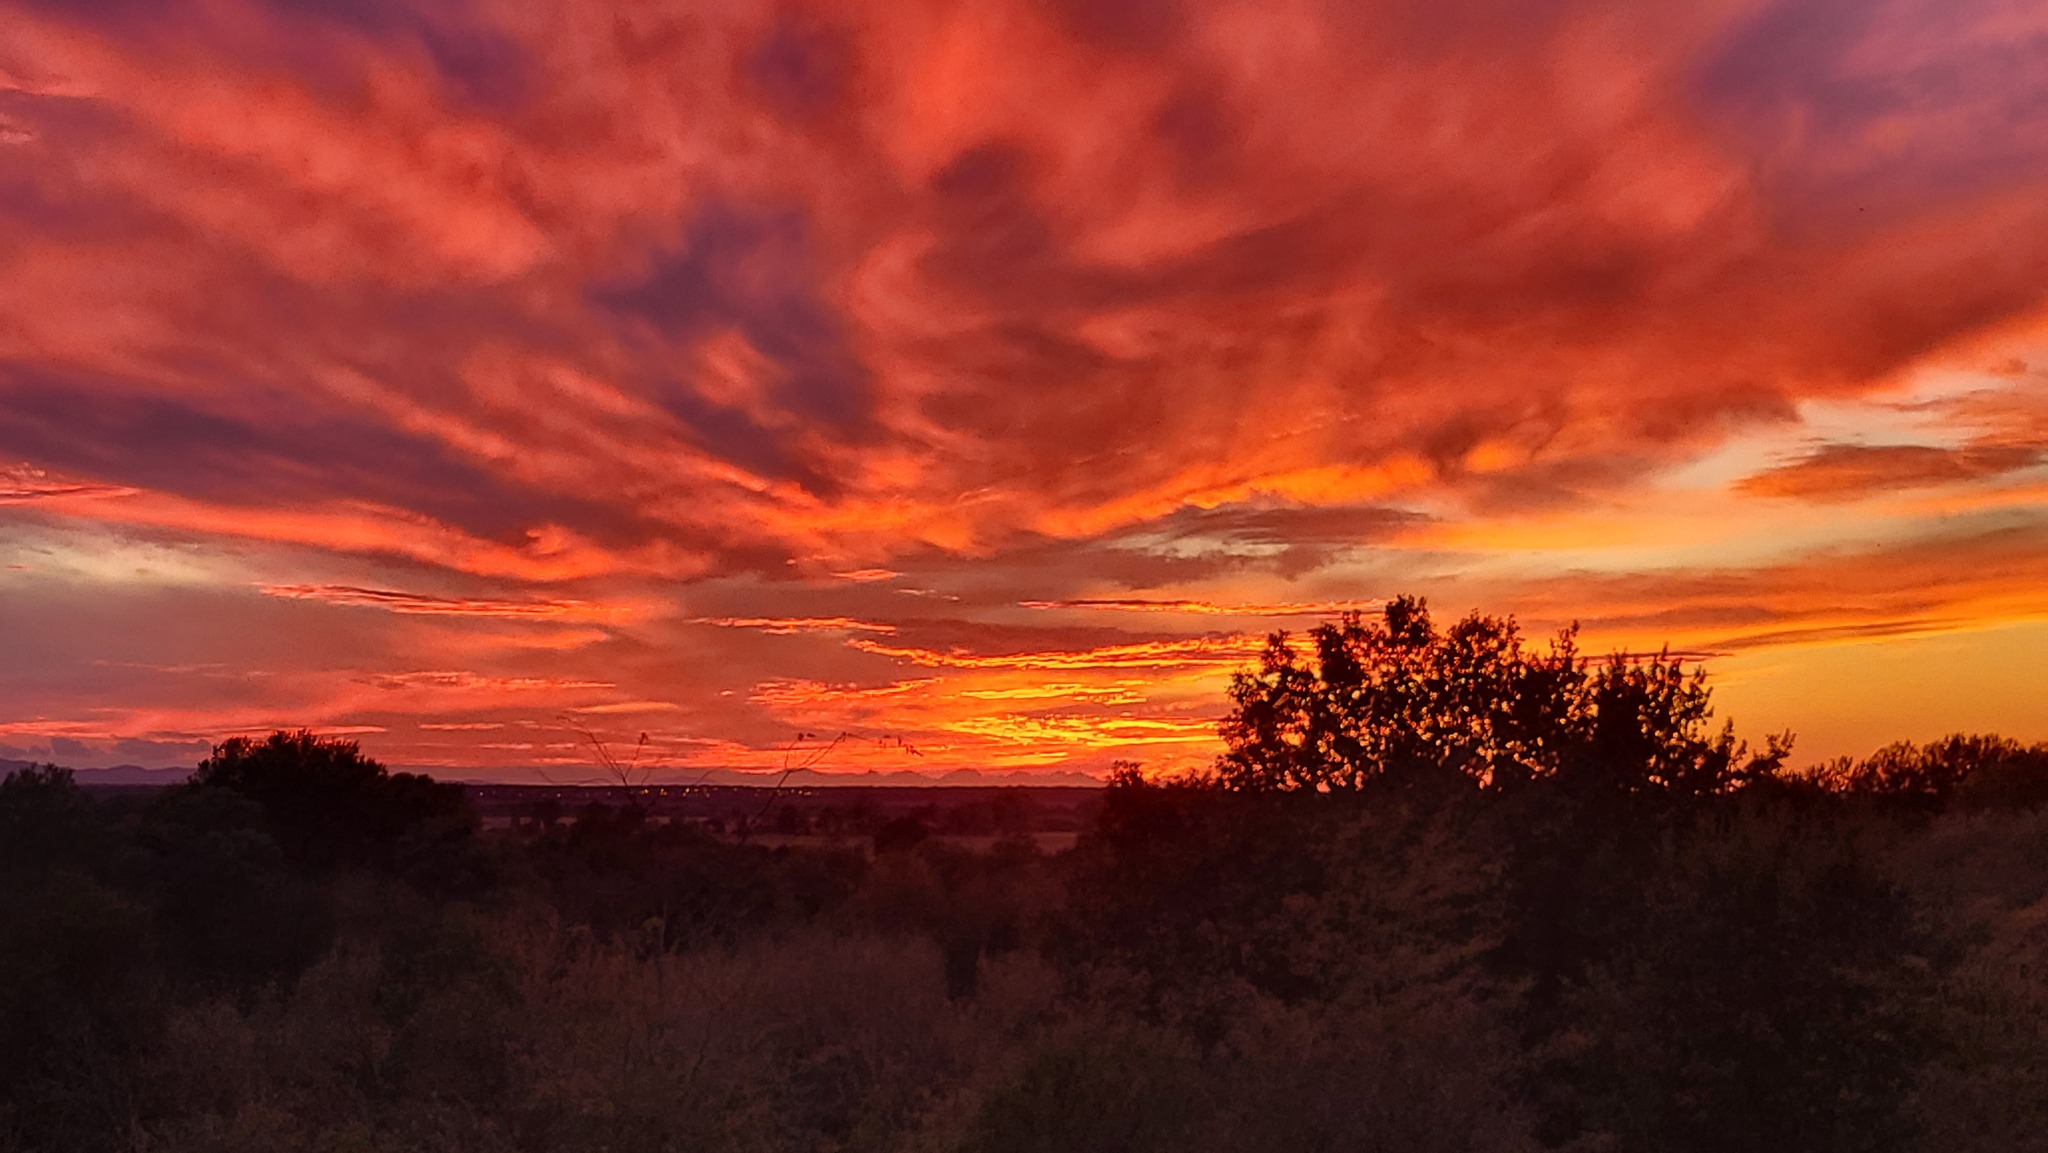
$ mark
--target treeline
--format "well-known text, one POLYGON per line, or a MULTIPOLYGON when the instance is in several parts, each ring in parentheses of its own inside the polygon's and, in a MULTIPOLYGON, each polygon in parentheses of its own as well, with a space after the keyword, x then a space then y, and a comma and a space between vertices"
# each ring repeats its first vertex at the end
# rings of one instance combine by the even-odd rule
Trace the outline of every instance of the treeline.
MULTIPOLYGON (((1323 654, 1295 658, 1288 706, 1232 733, 1230 757, 1204 778, 1160 783, 1120 772, 1078 846, 1052 855, 1023 833, 978 850, 903 824, 868 839, 773 849, 616 804, 486 833, 453 788, 383 770, 350 744, 291 734, 222 745, 187 786, 148 796, 89 796, 57 769, 14 773, 0 787, 0 1150, 941 1150, 967 1153, 1396 1150, 2019 1150, 2048 1148, 2047 748, 1963 737, 1793 774, 1776 746, 1751 753, 1711 726, 1702 681, 1665 660, 1572 662, 1549 733, 1516 720, 1529 697, 1464 694, 1461 667, 1556 684, 1558 665, 1516 672, 1514 645, 1408 619, 1408 642, 1388 652, 1388 620, 1341 622, 1323 654), (1303 733, 1325 742, 1321 764, 1299 753, 1303 733)), ((1277 651, 1234 692, 1233 722, 1243 722, 1290 666, 1277 651)))
POLYGON ((2048 802, 2048 744, 2029 747, 1995 736, 1955 736, 1925 747, 1896 743, 1863 760, 1840 758, 1801 772, 1787 771, 1793 735, 1773 735, 1760 750, 1736 739, 1731 720, 1715 725, 1706 671, 1663 652, 1589 659, 1578 649, 1576 625, 1559 633, 1541 651, 1526 644, 1514 619, 1472 614, 1440 630, 1420 598, 1398 597, 1372 619, 1355 612, 1311 630, 1304 646, 1280 632, 1270 638, 1257 668, 1233 677, 1230 710, 1220 728, 1229 750, 1218 762, 1212 783, 1237 791, 1348 792, 1364 788, 1509 794, 1534 786, 1563 799, 1656 798, 1668 807, 1751 789, 2012 807, 2048 802))

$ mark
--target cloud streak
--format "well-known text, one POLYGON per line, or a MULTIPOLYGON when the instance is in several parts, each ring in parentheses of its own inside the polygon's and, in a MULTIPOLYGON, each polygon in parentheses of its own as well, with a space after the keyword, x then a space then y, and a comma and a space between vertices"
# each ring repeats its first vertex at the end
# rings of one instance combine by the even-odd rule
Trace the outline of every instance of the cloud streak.
POLYGON ((1800 459, 1744 478, 1738 487, 1745 493, 1825 501, 1851 500, 1889 492, 1994 478, 2032 467, 2044 460, 2043 448, 2014 445, 1967 446, 1955 449, 1924 445, 1891 445, 1875 446, 1836 444, 1823 447, 1800 459))
POLYGON ((520 601, 430 596, 393 590, 336 585, 264 585, 260 590, 264 595, 297 600, 308 600, 344 606, 377 608, 401 614, 497 617, 509 619, 573 619, 590 617, 594 607, 576 600, 520 601))

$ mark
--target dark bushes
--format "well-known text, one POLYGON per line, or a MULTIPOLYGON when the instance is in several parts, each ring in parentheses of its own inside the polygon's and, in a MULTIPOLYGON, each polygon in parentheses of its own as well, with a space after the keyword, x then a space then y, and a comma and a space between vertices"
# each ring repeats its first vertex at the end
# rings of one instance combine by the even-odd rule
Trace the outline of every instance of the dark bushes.
POLYGON ((1021 834, 972 850, 934 813, 920 836, 765 847, 617 805, 495 833, 346 749, 288 736, 217 756, 203 782, 141 800, 95 799, 54 769, 14 774, 0 788, 0 1150, 951 1150, 1419 1151, 2023 1149, 2048 1141, 2042 867, 2033 750, 1985 738, 1886 753, 1840 779, 1761 774, 1704 790, 1674 787, 1640 747, 1606 780, 1547 770, 1500 787, 1460 774, 1374 772, 1332 792, 1119 776, 1077 848, 1052 856, 1021 834))
POLYGON ((460 841, 475 824, 462 788, 413 773, 393 773, 364 755, 354 742, 323 738, 301 731, 275 733, 261 742, 239 736, 221 743, 195 772, 190 788, 227 790, 256 802, 277 842, 294 865, 318 871, 340 867, 415 865, 432 855, 437 842, 460 841))
POLYGON ((1813 785, 1844 796, 1885 801, 1932 810, 1953 804, 1975 809, 2030 809, 2048 802, 2048 745, 2027 746, 1998 736, 1956 734, 1925 745, 1903 742, 1885 746, 1863 760, 1841 758, 1818 766, 1806 777, 1813 785))

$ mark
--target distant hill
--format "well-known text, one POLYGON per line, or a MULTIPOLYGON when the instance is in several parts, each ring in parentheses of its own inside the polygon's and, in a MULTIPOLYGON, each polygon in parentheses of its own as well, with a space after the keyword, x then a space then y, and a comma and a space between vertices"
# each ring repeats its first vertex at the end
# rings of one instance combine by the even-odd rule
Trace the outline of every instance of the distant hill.
MULTIPOLYGON (((83 786, 168 786, 183 783, 191 774, 191 768, 150 768, 134 765, 122 765, 107 768, 73 769, 76 782, 83 786)), ((0 776, 43 763, 0 758, 0 776)))
POLYGON ((190 768, 148 768, 131 764, 106 768, 74 770, 76 780, 82 785, 155 786, 170 786, 184 783, 194 771, 190 768))

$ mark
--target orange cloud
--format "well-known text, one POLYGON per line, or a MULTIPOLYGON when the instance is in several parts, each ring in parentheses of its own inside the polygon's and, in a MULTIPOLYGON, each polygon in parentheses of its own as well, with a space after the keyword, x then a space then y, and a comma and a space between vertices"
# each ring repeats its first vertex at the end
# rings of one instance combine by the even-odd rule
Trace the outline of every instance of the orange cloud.
POLYGON ((64 481, 52 478, 44 470, 28 467, 0 470, 0 504, 26 504, 39 501, 125 496, 132 495, 135 490, 107 485, 64 481))
POLYGON ((2032 467, 2048 455, 2042 448, 2017 445, 1967 446, 1953 449, 1922 445, 1863 445, 1837 444, 1824 446, 1805 457, 1744 478, 1738 488, 1754 495, 1821 500, 1850 500, 1885 492, 1985 479, 2032 467))
POLYGON ((811 632, 863 632, 887 634, 897 631, 895 625, 846 617, 723 617, 719 618, 702 618, 700 622, 726 628, 755 630, 771 635, 788 635, 811 632))

